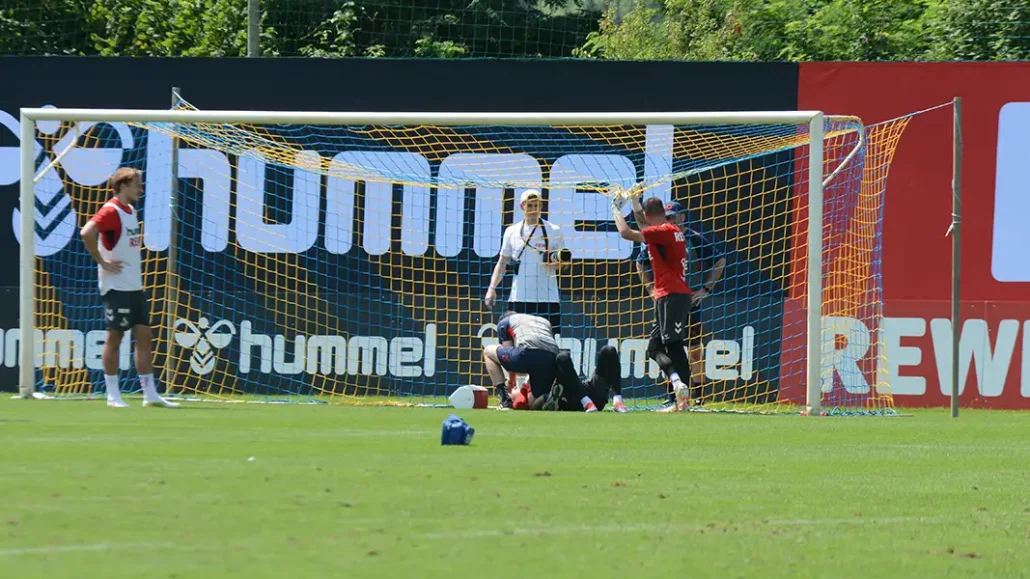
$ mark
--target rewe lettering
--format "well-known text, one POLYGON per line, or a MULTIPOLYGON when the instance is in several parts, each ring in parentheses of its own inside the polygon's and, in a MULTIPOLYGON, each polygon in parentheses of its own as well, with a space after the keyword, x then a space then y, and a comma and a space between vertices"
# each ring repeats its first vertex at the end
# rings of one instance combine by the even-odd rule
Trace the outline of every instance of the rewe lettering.
MULTIPOLYGON (((1008 386, 1018 387, 1022 397, 1030 398, 1030 320, 1003 319, 992 329, 985 319, 965 319, 959 337, 959 393, 964 392, 971 372, 975 378, 978 395, 985 397, 1000 397, 1008 386)), ((932 349, 933 363, 940 393, 949 396, 952 378, 952 325, 950 319, 942 318, 931 319, 899 317, 884 319, 884 339, 889 377, 894 393, 904 395, 926 395, 928 373, 917 374, 910 368, 922 365, 930 353, 925 351, 926 340, 917 340, 930 333, 929 345, 932 349), (901 345, 904 338, 907 344, 901 345)))

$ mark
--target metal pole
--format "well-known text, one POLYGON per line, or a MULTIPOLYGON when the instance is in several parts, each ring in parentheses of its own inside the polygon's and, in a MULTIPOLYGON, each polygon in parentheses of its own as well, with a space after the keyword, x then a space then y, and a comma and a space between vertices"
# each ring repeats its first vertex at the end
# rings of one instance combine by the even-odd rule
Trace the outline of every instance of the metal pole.
MULTIPOLYGON (((173 394, 176 387, 176 375, 177 359, 175 355, 174 324, 178 310, 179 284, 177 265, 179 221, 178 216, 178 176, 179 160, 178 139, 173 133, 171 143, 170 167, 171 171, 171 182, 169 200, 170 237, 169 243, 164 302, 166 315, 165 331, 166 335, 165 373, 164 380, 166 394, 173 394)), ((171 105, 174 109, 180 101, 180 87, 173 87, 171 95, 171 105)))
POLYGON ((822 297, 823 289, 822 266, 823 234, 823 170, 824 148, 824 117, 821 112, 815 114, 809 122, 809 204, 808 213, 809 219, 807 243, 808 260, 807 335, 806 378, 807 382, 806 401, 806 412, 810 417, 819 415, 821 405, 822 351, 822 297))
POLYGON ((35 201, 34 182, 36 151, 35 146, 35 121, 21 111, 20 118, 20 214, 21 242, 20 248, 19 313, 20 343, 19 393, 22 398, 32 398, 35 391, 35 330, 34 326, 35 270, 35 201))
POLYGON ((808 124, 821 111, 789 111, 653 112, 631 113, 609 112, 552 112, 548 113, 498 112, 339 112, 227 110, 110 109, 50 108, 22 108, 23 112, 37 121, 91 119, 95 122, 135 122, 249 124, 311 124, 341 126, 346 125, 482 125, 495 126, 504 125, 535 126, 558 125, 565 126, 670 124, 681 125, 808 124))
POLYGON ((951 301, 952 337, 951 353, 952 355, 951 416, 956 419, 959 414, 959 339, 962 331, 960 307, 961 221, 962 134, 961 129, 961 97, 955 97, 953 103, 953 177, 952 181, 953 197, 952 222, 952 295, 951 301))
POLYGON ((260 0, 248 0, 247 5, 248 9, 247 46, 247 57, 258 57, 261 55, 260 42, 260 23, 261 17, 260 4, 260 0))

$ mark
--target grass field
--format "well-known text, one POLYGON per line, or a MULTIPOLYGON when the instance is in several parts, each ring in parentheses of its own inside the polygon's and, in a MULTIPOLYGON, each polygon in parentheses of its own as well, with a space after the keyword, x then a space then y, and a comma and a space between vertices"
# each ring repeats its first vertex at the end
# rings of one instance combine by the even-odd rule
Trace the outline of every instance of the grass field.
POLYGON ((966 412, 955 422, 942 411, 917 411, 909 418, 808 418, 777 416, 535 413, 471 411, 461 413, 477 430, 471 447, 440 447, 440 425, 448 410, 294 405, 196 404, 177 410, 133 408, 114 411, 97 402, 12 401, 3 396, 0 413, 0 577, 28 577, 591 577, 1026 577, 1030 569, 1030 413, 966 412))

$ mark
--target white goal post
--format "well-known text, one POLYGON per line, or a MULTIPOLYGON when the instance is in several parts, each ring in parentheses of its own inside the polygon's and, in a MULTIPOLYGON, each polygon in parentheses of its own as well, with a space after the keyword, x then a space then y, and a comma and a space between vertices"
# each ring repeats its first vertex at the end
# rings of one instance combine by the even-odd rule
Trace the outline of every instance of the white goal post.
POLYGON ((19 317, 21 334, 19 389, 21 397, 31 398, 35 389, 35 356, 31 338, 34 332, 35 272, 35 195, 34 191, 36 123, 42 121, 209 123, 246 123, 268 125, 302 124, 307 125, 550 125, 567 126, 590 125, 646 125, 650 124, 701 125, 787 124, 807 125, 809 141, 808 180, 809 189, 807 251, 807 333, 806 390, 808 415, 818 415, 821 403, 822 293, 822 273, 824 114, 819 111, 737 112, 593 113, 483 113, 297 112, 28 108, 21 108, 20 113, 20 194, 21 226, 19 317))

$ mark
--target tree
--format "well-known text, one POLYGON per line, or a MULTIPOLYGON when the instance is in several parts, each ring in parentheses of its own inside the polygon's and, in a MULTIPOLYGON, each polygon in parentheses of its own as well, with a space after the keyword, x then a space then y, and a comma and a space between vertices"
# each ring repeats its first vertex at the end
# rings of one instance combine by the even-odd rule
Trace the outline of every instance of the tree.
POLYGON ((668 0, 656 7, 645 0, 637 0, 632 11, 616 24, 611 9, 602 20, 599 30, 589 36, 580 55, 620 59, 669 58, 695 60, 888 60, 911 59, 923 53, 926 47, 923 22, 927 1, 903 2, 884 0, 668 0))
MULTIPOLYGON (((841 61, 913 60, 922 54, 927 47, 923 21, 927 1, 899 2, 892 0, 833 0, 807 3, 808 14, 794 15, 795 20, 785 23, 786 42, 777 56, 784 60, 801 61, 806 60, 841 61)), ((784 0, 772 4, 785 4, 784 0)))
POLYGON ((281 53, 328 57, 364 56, 452 58, 466 56, 557 57, 568 56, 583 43, 589 31, 595 28, 600 12, 582 9, 582 0, 541 0, 540 4, 523 0, 346 0, 263 0, 262 4, 281 53))
POLYGON ((927 27, 930 39, 929 46, 924 55, 926 60, 1025 60, 1030 58, 1030 5, 1023 2, 1002 2, 995 0, 971 0, 955 1, 944 0, 934 3, 927 15, 927 27))
MULTIPOLYGON (((481 57, 651 59, 802 61, 819 60, 1030 60, 1030 2, 991 0, 634 0, 626 15, 621 13, 629 0, 260 0, 263 17, 261 28, 262 54, 319 57, 481 57), (610 6, 604 14, 594 7, 610 6)), ((0 0, 0 54, 49 54, 127 56, 244 56, 247 48, 247 0, 0 0)))
POLYGON ((93 2, 87 17, 87 26, 96 31, 92 35, 96 53, 106 56, 245 56, 247 43, 247 0, 107 0, 93 2))
POLYGON ((646 0, 636 0, 631 11, 619 21, 614 5, 602 16, 598 31, 589 34, 583 48, 577 51, 576 56, 599 57, 613 59, 653 60, 664 59, 719 60, 734 57, 731 38, 740 33, 736 23, 730 15, 734 2, 714 0, 667 0, 656 7, 646 0))
POLYGON ((82 55, 94 53, 87 17, 92 0, 38 0, 29 2, 0 2, 0 55, 82 55))

